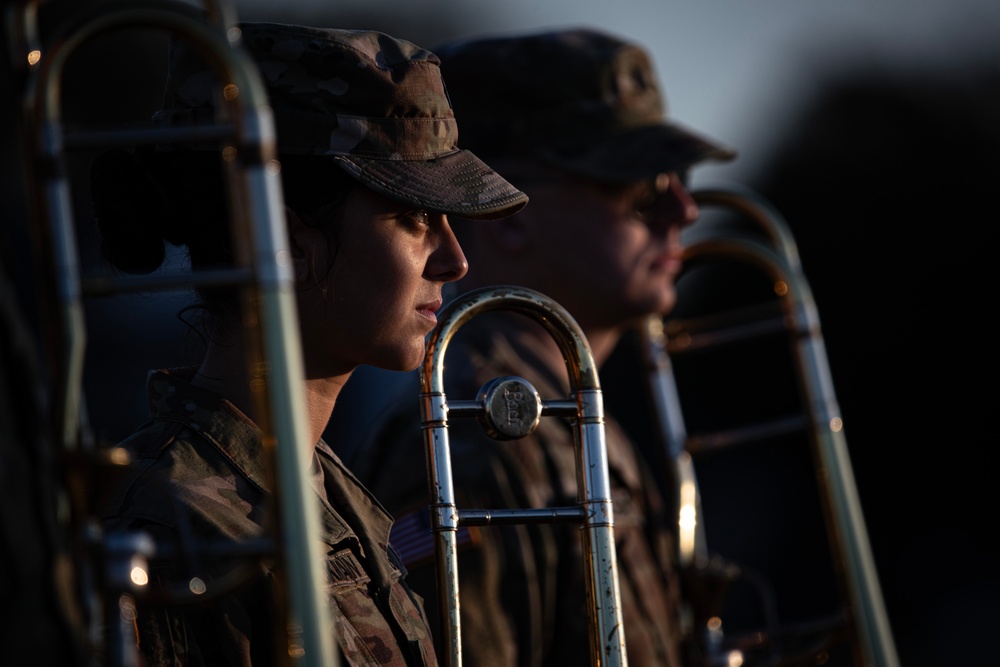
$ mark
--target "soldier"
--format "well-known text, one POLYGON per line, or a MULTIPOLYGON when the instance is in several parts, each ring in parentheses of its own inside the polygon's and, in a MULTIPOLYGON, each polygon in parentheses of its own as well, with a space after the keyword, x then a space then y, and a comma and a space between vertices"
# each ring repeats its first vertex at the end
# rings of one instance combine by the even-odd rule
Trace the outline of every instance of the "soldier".
MULTIPOLYGON (((478 225, 461 239, 470 257, 470 273, 457 284, 460 290, 498 284, 515 284, 540 291, 565 307, 582 327, 600 366, 629 327, 651 314, 668 314, 675 304, 674 280, 681 268, 681 231, 700 214, 684 183, 688 169, 708 159, 731 159, 735 153, 668 120, 650 55, 641 47, 600 31, 581 29, 476 39, 444 45, 437 50, 464 141, 531 197, 532 205, 508 219, 478 225)), ((470 527, 458 533, 463 660, 471 666, 585 665, 590 661, 583 556, 577 526, 470 527)), ((673 530, 649 468, 622 428, 609 416, 606 426, 626 648, 630 665, 672 667, 685 664, 673 530)), ((468 420, 450 421, 453 478, 459 506, 478 508, 570 506, 576 503, 577 489, 572 433, 567 424, 545 418, 535 432, 522 440, 497 444, 468 420)), ((355 470, 398 519, 392 536, 401 546, 412 586, 436 605, 426 507, 428 500, 420 442, 419 409, 415 393, 380 425, 360 452, 355 470)), ((451 398, 472 398, 485 381, 507 374, 527 379, 544 398, 568 394, 565 359, 550 336, 532 321, 506 312, 476 317, 456 334, 447 350, 446 388, 451 398)))
MULTIPOLYGON (((321 436, 342 387, 359 363, 402 372, 416 367, 442 301, 442 286, 465 275, 467 263, 447 216, 489 220, 515 212, 527 198, 471 153, 456 147, 457 129, 433 53, 378 32, 325 29, 266 23, 242 24, 242 46, 251 53, 263 76, 275 120, 304 365, 314 485, 320 514, 334 636, 347 665, 434 665, 437 661, 419 599, 405 584, 403 567, 388 538, 392 519, 341 462, 321 436)), ((244 542, 262 534, 271 496, 234 291, 214 287, 200 290, 206 352, 196 367, 152 371, 147 382, 151 420, 124 441, 136 463, 114 494, 105 518, 106 530, 147 531, 168 554, 180 547, 244 542)), ((106 259, 131 274, 154 271, 164 259, 164 240, 187 247, 193 269, 231 264, 224 188, 216 152, 160 148, 104 154, 92 167, 92 191, 106 259)), ((271 569, 263 564, 251 579, 230 593, 185 607, 152 605, 139 610, 137 637, 146 665, 274 665, 284 626, 278 626, 271 569)), ((189 50, 174 48, 163 107, 155 118, 176 128, 213 115, 211 77, 204 62, 189 50)), ((184 560, 166 557, 150 563, 153 580, 169 585, 183 580, 184 560)), ((211 576, 226 577, 236 565, 201 554, 211 576)))

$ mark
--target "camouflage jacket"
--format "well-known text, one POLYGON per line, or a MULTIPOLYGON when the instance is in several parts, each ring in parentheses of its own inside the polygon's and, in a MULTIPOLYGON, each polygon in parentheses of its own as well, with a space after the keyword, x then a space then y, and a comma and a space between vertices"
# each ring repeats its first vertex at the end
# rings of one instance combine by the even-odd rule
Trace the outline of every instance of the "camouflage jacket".
MULTIPOLYGON (((266 531, 270 498, 259 428, 223 398, 185 382, 176 371, 158 371, 150 374, 148 390, 152 419, 122 443, 133 453, 133 465, 115 490, 103 523, 107 532, 143 530, 155 539, 159 556, 150 562, 150 576, 169 590, 182 590, 195 573, 206 583, 207 590, 222 593, 197 604, 165 605, 154 599, 140 604, 136 626, 139 648, 149 666, 259 666, 275 664, 277 641, 284 642, 285 633, 276 620, 276 573, 271 561, 232 555, 233 549, 251 547, 266 531), (228 547, 229 556, 218 555, 228 547)), ((313 470, 318 496, 327 579, 326 590, 335 636, 345 665, 437 665, 420 598, 404 584, 405 570, 396 551, 388 544, 392 519, 321 439, 316 449, 313 470)))
MULTIPOLYGON (((578 527, 569 525, 469 527, 458 530, 463 663, 472 667, 578 666, 590 664, 584 561, 578 527)), ((609 417, 606 428, 624 628, 629 665, 644 667, 676 667, 680 664, 679 581, 673 566, 673 538, 654 482, 622 428, 609 417)), ((518 441, 498 442, 488 437, 475 420, 449 419, 449 440, 458 507, 478 509, 575 506, 577 489, 573 434, 567 423, 545 416, 533 434, 518 441)), ((397 518, 392 537, 409 571, 408 583, 427 599, 427 611, 433 627, 439 625, 432 543, 429 526, 426 468, 417 399, 388 415, 351 459, 351 467, 397 518)), ((543 398, 565 398, 567 388, 517 354, 502 336, 471 324, 462 329, 477 331, 465 339, 456 336, 449 349, 446 371, 446 392, 449 399, 473 399, 483 383, 498 376, 513 375, 529 380, 543 398)))

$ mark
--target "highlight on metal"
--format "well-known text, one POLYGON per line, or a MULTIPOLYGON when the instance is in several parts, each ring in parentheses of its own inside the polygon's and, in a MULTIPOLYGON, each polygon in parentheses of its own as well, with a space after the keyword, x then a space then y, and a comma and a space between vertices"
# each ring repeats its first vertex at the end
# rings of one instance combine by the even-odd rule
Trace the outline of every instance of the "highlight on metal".
POLYGON ((5 16, 14 49, 24 49, 25 156, 32 227, 40 257, 47 354, 51 362, 49 385, 53 435, 64 468, 68 516, 66 530, 84 558, 75 562, 80 588, 65 615, 80 619, 75 638, 88 658, 113 667, 139 664, 130 615, 134 599, 142 597, 154 604, 184 604, 232 591, 261 558, 282 563, 278 599, 288 601, 278 615, 297 632, 278 632, 289 644, 278 648, 275 664, 328 667, 337 665, 324 591, 322 557, 312 536, 319 532, 319 521, 307 468, 308 439, 302 392, 303 376, 291 271, 282 258, 288 256, 281 187, 275 168, 275 133, 261 76, 247 54, 240 49, 231 2, 208 0, 200 7, 170 0, 84 5, 43 41, 37 26, 38 1, 17 2, 5 16), (205 582, 196 570, 175 586, 156 588, 145 577, 146 558, 178 550, 195 553, 213 546, 200 544, 160 545, 141 534, 103 534, 83 489, 93 489, 108 471, 130 464, 125 451, 99 445, 87 418, 82 385, 86 333, 85 301, 117 294, 179 290, 198 285, 239 286, 243 291, 250 355, 246 365, 256 379, 268 465, 276 502, 263 539, 238 546, 232 554, 246 563, 234 566, 230 576, 205 582), (69 152, 128 146, 137 143, 195 142, 217 145, 230 192, 229 221, 235 237, 249 240, 237 251, 237 266, 231 269, 125 278, 81 275, 67 156, 69 152), (235 83, 238 95, 226 95, 215 122, 198 130, 157 128, 67 129, 63 125, 60 93, 67 64, 87 44, 110 32, 135 28, 158 30, 189 40, 221 79, 235 83))
MULTIPOLYGON (((685 319, 651 316, 642 323, 638 333, 652 401, 656 409, 661 471, 673 488, 672 508, 678 531, 678 564, 690 576, 732 581, 741 576, 738 566, 710 558, 695 464, 696 456, 792 432, 804 433, 810 445, 835 575, 844 599, 839 617, 826 628, 827 639, 819 641, 812 656, 782 652, 780 636, 794 634, 794 629, 767 626, 755 635, 773 648, 766 664, 782 665, 804 660, 819 664, 826 660, 826 648, 846 636, 853 665, 857 667, 898 667, 899 663, 875 567, 855 482, 817 310, 792 233, 780 213, 758 194, 745 187, 729 186, 692 191, 701 209, 716 209, 736 215, 751 227, 695 227, 684 254, 685 270, 701 261, 735 262, 762 273, 770 282, 776 303, 685 319), (678 388, 672 361, 694 351, 702 352, 773 333, 786 335, 796 375, 801 415, 693 437, 687 431, 681 406, 683 391, 678 388)), ((736 660, 750 659, 738 649, 727 648, 719 615, 720 599, 686 599, 684 603, 695 618, 695 632, 705 664, 725 664, 734 650, 736 660)))
POLYGON ((459 583, 456 534, 459 526, 543 523, 579 523, 586 563, 589 630, 593 665, 623 666, 627 664, 613 529, 613 517, 604 426, 603 394, 590 347, 580 327, 562 306, 541 293, 520 286, 492 286, 466 292, 444 306, 429 337, 420 376, 421 412, 431 500, 431 516, 445 653, 440 659, 449 667, 462 665, 459 583), (448 425, 449 418, 471 417, 479 419, 487 433, 500 440, 524 437, 533 431, 542 416, 564 417, 573 425, 579 486, 576 506, 544 508, 457 508, 451 470, 448 425), (485 383, 475 399, 458 400, 445 397, 443 364, 449 343, 459 328, 477 315, 494 310, 507 310, 525 315, 542 325, 558 344, 563 354, 570 381, 569 397, 542 399, 532 385, 520 377, 501 377, 485 383))

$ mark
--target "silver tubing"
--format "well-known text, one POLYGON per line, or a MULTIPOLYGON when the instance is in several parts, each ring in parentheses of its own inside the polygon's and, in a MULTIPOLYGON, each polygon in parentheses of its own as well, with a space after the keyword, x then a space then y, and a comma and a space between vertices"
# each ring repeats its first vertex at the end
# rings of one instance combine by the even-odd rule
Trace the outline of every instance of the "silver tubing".
MULTIPOLYGON (((834 390, 817 308, 801 265, 795 241, 783 217, 753 191, 730 188, 698 190, 691 194, 702 208, 714 206, 735 210, 753 221, 766 237, 765 243, 755 238, 714 233, 704 228, 684 252, 685 263, 705 258, 729 258, 757 267, 771 278, 775 293, 781 300, 783 325, 790 336, 813 449, 836 570, 849 601, 848 618, 856 664, 865 667, 898 667, 899 663, 872 555, 849 455, 839 407, 834 390)), ((723 342, 726 335, 716 336, 716 342, 723 342)))
MULTIPOLYGON (((420 378, 422 425, 428 465, 428 484, 432 498, 431 521, 435 537, 435 551, 445 652, 441 659, 447 667, 462 666, 460 613, 456 534, 458 526, 530 522, 570 522, 582 524, 581 534, 588 559, 587 571, 592 664, 620 667, 627 665, 613 527, 613 516, 604 427, 603 397, 596 367, 587 340, 574 319, 564 308, 544 295, 522 287, 498 286, 469 291, 448 303, 439 314, 439 322, 429 336, 420 378), (450 459, 448 428, 449 403, 445 396, 443 373, 445 355, 451 338, 460 327, 479 314, 496 310, 509 310, 531 317, 548 331, 560 347, 566 363, 575 411, 571 419, 574 429, 578 481, 578 506, 574 508, 554 508, 518 510, 463 510, 456 506, 450 459)), ((567 414, 567 401, 542 401, 542 415, 567 414)), ((478 411, 467 402, 462 402, 461 417, 478 411)))
MULTIPOLYGON (((265 446, 277 472, 275 495, 280 498, 280 536, 275 536, 288 574, 289 621, 296 629, 284 656, 293 664, 312 667, 335 667, 340 660, 333 647, 322 556, 315 535, 319 534, 318 510, 307 472, 311 449, 306 424, 302 361, 280 183, 277 169, 274 125, 267 103, 266 91, 254 63, 240 48, 228 23, 214 24, 198 17, 187 3, 147 1, 92 7, 75 19, 71 30, 44 48, 38 66, 30 73, 27 100, 28 127, 34 128, 32 153, 38 158, 36 212, 51 241, 53 279, 60 310, 55 386, 60 393, 54 402, 61 447, 72 452, 86 439, 81 406, 83 355, 86 344, 82 299, 84 291, 79 273, 70 188, 64 164, 65 134, 60 121, 60 85, 65 64, 80 45, 99 35, 115 29, 142 27, 168 31, 188 38, 224 80, 236 84, 239 94, 222 109, 217 132, 238 150, 229 172, 233 194, 230 218, 238 238, 250 238, 249 250, 237 259, 245 266, 259 331, 255 330, 255 358, 247 362, 260 381, 265 446)), ((227 6, 208 2, 208 15, 219 22, 232 20, 227 6)), ((134 138, 128 131, 117 138, 113 132, 100 135, 114 144, 134 138)), ((151 137, 176 138, 176 132, 152 131, 151 137)), ((167 277, 160 289, 176 284, 176 277, 167 277)), ((157 289, 156 280, 144 282, 145 289, 157 289)))
POLYGON ((688 437, 671 360, 667 352, 667 344, 663 321, 659 315, 654 315, 644 319, 638 331, 655 411, 656 423, 662 438, 664 472, 673 483, 674 496, 672 507, 677 528, 677 550, 678 564, 681 568, 692 566, 698 561, 709 557, 702 513, 700 492, 691 455, 686 449, 688 437))

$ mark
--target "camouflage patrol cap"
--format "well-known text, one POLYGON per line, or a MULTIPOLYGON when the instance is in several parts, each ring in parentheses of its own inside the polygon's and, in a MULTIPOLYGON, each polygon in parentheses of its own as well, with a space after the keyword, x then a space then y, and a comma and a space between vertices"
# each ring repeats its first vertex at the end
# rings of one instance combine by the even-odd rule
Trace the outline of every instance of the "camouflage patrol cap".
POLYGON ((462 126, 464 145, 487 159, 514 156, 539 158, 584 175, 611 181, 627 181, 682 169, 705 160, 730 160, 735 152, 666 118, 666 107, 650 55, 642 47, 594 29, 578 28, 456 41, 436 47, 456 115, 462 126))
MULTIPOLYGON (((327 156, 364 185, 390 198, 424 208, 473 219, 490 219, 508 216, 524 206, 528 198, 470 152, 457 147, 458 129, 441 76, 438 56, 411 43, 376 31, 331 29, 272 23, 242 23, 240 45, 250 53, 262 76, 274 115, 279 155, 327 156)), ((184 125, 211 118, 221 88, 205 60, 176 39, 172 47, 163 107, 153 118, 164 125, 184 125)))

